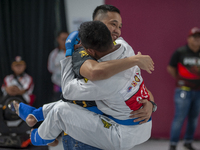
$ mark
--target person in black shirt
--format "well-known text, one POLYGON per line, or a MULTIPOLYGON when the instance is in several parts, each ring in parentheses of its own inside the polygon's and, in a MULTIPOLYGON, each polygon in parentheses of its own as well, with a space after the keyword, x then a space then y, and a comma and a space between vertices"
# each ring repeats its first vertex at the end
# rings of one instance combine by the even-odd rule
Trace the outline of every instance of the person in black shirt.
POLYGON ((182 126, 187 116, 188 118, 186 132, 184 138, 184 147, 190 150, 195 150, 192 145, 192 142, 196 127, 197 127, 198 118, 200 110, 200 28, 195 27, 190 30, 189 35, 187 39, 188 44, 184 46, 177 49, 172 56, 169 65, 166 67, 169 73, 176 81, 176 88, 174 97, 175 105, 175 114, 173 122, 172 121, 170 140, 170 150, 176 150, 176 146, 178 142, 182 126))

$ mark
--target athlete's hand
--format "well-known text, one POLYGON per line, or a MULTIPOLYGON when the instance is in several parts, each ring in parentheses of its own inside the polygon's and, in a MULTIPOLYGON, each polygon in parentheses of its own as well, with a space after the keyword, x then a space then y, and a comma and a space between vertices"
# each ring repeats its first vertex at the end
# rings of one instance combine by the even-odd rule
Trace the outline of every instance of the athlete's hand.
POLYGON ((152 72, 153 70, 154 72, 154 63, 152 59, 149 55, 142 55, 141 52, 138 52, 136 56, 138 59, 138 60, 137 64, 139 68, 147 71, 147 72, 151 74, 152 72))
POLYGON ((135 122, 142 121, 140 124, 146 123, 149 119, 151 116, 153 108, 153 105, 148 100, 144 99, 139 101, 141 103, 143 103, 143 108, 139 109, 140 110, 133 111, 129 114, 131 114, 130 117, 131 118, 138 118, 133 121, 135 122), (141 120, 145 120, 143 121, 141 120))
POLYGON ((74 45, 74 50, 79 49, 77 48, 82 47, 82 43, 80 42, 76 45, 74 45))
POLYGON ((74 31, 71 33, 70 34, 67 38, 65 44, 66 52, 65 56, 72 56, 72 54, 74 51, 74 46, 79 43, 80 40, 78 36, 78 31, 74 31))

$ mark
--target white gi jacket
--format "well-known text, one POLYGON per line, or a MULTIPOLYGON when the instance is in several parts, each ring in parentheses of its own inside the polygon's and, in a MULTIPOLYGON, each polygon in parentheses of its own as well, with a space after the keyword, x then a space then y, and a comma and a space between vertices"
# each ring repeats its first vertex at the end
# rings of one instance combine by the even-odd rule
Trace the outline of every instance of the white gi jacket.
MULTIPOLYGON (((68 102, 58 101, 42 107, 45 119, 38 129, 38 134, 44 139, 54 139, 63 131, 65 132, 75 139, 98 148, 108 150, 125 150, 133 148, 134 146, 144 142, 150 138, 152 123, 151 121, 140 125, 123 125, 119 124, 105 116, 97 114, 77 105, 68 102)), ((105 113, 117 119, 124 120, 129 119, 130 113, 132 110, 139 109, 142 105, 137 103, 140 99, 149 98, 149 96, 146 90, 140 73, 140 69, 136 66, 125 71, 119 73, 106 80, 96 81, 89 81, 85 82, 84 79, 74 79, 74 74, 72 70, 72 57, 68 57, 61 61, 62 86, 64 99, 75 100, 95 100, 98 108, 105 113)), ((132 48, 121 38, 116 41, 122 46, 117 50, 105 56, 97 61, 104 61, 128 57, 134 55, 132 48)))
MULTIPOLYGON (((138 66, 135 66, 129 69, 119 73, 107 79, 98 81, 87 81, 86 83, 84 79, 74 79, 74 73, 72 72, 71 61, 71 56, 61 61, 62 86, 63 91, 63 95, 65 99, 74 100, 95 100, 98 108, 100 110, 106 114, 111 116, 117 119, 124 120, 129 119, 130 113, 133 110, 139 109, 143 105, 138 103, 138 101, 145 98, 149 100, 149 96, 144 85, 140 70, 138 66)), ((128 43, 123 40, 123 38, 118 38, 116 41, 117 44, 121 44, 120 48, 98 60, 98 62, 124 58, 129 57, 135 55, 134 51, 128 43)))

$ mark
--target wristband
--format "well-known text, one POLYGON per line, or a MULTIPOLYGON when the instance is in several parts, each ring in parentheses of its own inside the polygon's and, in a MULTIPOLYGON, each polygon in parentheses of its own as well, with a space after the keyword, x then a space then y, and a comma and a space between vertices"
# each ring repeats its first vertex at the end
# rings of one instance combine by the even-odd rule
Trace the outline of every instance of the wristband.
POLYGON ((157 109, 157 107, 156 103, 152 102, 154 101, 148 101, 152 103, 153 107, 153 111, 154 113, 157 109))

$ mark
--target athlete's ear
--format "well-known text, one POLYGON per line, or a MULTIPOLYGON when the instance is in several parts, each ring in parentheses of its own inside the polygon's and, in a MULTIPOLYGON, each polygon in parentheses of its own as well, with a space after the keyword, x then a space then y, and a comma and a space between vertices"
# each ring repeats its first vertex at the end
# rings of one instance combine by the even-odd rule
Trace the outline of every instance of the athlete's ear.
POLYGON ((88 49, 86 50, 89 55, 93 57, 95 56, 95 51, 92 49, 88 49))

